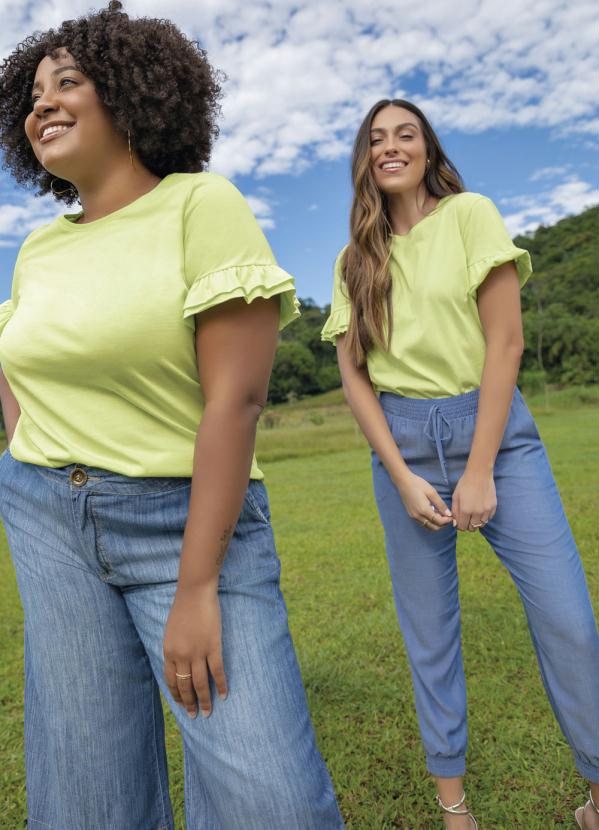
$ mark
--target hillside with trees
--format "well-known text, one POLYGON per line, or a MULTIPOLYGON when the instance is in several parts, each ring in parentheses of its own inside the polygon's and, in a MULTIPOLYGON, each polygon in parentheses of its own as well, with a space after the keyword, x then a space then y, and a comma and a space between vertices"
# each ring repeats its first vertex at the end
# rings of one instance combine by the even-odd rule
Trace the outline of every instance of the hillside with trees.
MULTIPOLYGON (((525 342, 519 383, 532 392, 538 391, 546 383, 560 385, 597 383, 599 379, 599 294, 599 246, 597 236, 599 208, 593 207, 576 216, 568 217, 549 227, 540 226, 533 234, 515 238, 515 244, 530 251, 535 272, 522 291, 522 302, 525 342)), ((321 342, 320 331, 328 315, 329 307, 320 308, 312 299, 303 299, 302 303, 302 317, 282 332, 271 379, 269 401, 276 403, 326 391, 340 385, 335 349, 330 344, 321 342)))

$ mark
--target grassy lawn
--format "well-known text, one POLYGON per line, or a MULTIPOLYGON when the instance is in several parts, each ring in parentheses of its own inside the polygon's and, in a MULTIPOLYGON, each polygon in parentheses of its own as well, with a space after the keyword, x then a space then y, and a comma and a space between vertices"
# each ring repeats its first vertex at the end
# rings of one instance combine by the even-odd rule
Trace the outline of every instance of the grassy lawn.
MULTIPOLYGON (((417 730, 407 663, 394 612, 382 536, 371 491, 369 457, 365 443, 357 433, 337 391, 313 400, 271 409, 271 424, 261 427, 258 440, 259 456, 269 487, 290 621, 321 749, 331 771, 347 826, 353 830, 423 830, 443 825, 432 802, 433 787, 426 774, 417 730)), ((461 535, 459 550, 464 650, 468 683, 470 723, 469 775, 466 785, 474 811, 485 830, 574 828, 573 808, 584 799, 585 788, 574 770, 570 754, 553 717, 543 691, 520 602, 510 579, 481 537, 461 535)), ((597 420, 594 391, 586 398, 565 392, 529 401, 544 439, 585 565, 595 606, 598 610, 597 420)), ((22 758, 22 616, 4 537, 0 541, 0 589, 2 612, 0 620, 0 827, 12 830, 22 826, 25 815, 22 758)), ((172 796, 179 830, 183 828, 183 782, 179 742, 172 717, 167 717, 172 796)))

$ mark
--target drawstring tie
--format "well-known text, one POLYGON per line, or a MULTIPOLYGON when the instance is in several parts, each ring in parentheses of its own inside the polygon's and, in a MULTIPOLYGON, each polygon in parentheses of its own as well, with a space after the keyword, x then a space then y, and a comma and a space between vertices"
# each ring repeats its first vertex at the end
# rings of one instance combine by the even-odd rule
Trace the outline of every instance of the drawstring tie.
POLYGON ((452 430, 449 422, 442 413, 439 405, 435 404, 430 408, 424 429, 424 433, 429 440, 434 441, 443 476, 445 482, 449 487, 449 482, 443 448, 443 442, 451 439, 452 435, 452 430), (446 426, 448 432, 443 434, 446 426))

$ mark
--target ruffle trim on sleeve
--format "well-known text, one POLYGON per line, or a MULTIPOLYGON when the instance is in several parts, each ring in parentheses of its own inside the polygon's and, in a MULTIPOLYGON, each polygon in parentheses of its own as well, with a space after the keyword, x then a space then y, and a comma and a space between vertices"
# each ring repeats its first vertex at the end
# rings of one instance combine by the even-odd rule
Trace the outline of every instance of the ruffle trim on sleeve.
POLYGON ((531 275, 533 270, 530 255, 527 250, 514 246, 510 248, 488 257, 482 259, 468 267, 468 276, 469 282, 468 295, 473 296, 484 281, 492 269, 511 261, 515 262, 519 278, 520 288, 522 288, 531 275))
POLYGON ((351 317, 351 304, 346 304, 332 311, 326 321, 321 333, 321 340, 335 344, 336 339, 339 335, 343 334, 348 330, 351 317))
POLYGON ((5 326, 13 314, 14 308, 12 300, 8 300, 0 304, 0 333, 2 332, 5 326))
POLYGON ((184 305, 183 316, 187 318, 234 298, 243 298, 249 304, 258 297, 267 298, 280 295, 280 314, 279 331, 300 315, 300 306, 296 296, 293 277, 275 264, 235 266, 208 274, 196 279, 189 289, 184 305))

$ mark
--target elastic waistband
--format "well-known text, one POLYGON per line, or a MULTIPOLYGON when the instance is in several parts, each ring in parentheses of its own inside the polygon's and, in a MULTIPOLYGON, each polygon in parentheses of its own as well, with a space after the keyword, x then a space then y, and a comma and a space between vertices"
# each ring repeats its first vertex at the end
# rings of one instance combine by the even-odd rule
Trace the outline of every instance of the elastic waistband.
POLYGON ((449 419, 469 416, 477 412, 479 396, 479 388, 469 392, 455 396, 440 398, 409 398, 389 392, 381 392, 380 397, 380 402, 384 411, 412 420, 427 422, 432 407, 437 408, 445 418, 449 419))

